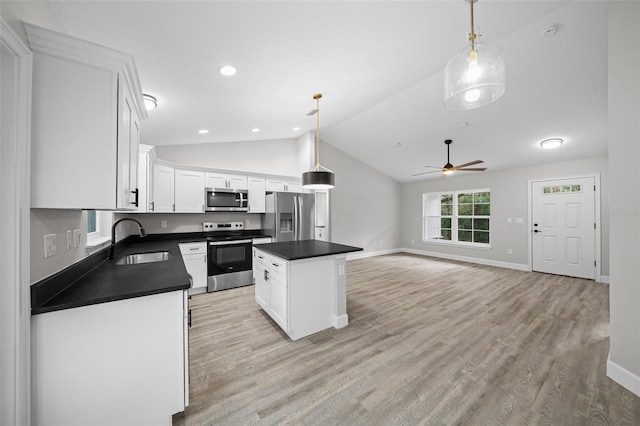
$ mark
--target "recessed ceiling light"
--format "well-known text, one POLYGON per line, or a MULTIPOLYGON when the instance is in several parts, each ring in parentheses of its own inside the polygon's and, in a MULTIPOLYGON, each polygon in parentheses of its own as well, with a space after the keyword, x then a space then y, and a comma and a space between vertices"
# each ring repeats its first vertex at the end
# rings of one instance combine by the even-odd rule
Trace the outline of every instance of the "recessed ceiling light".
POLYGON ((198 130, 198 133, 201 134, 208 134, 209 132, 209 130, 205 129, 202 129, 198 130))
POLYGON ((260 132, 260 128, 255 128, 251 129, 251 132, 255 133, 260 132))
POLYGON ((232 76, 236 74, 237 73, 237 69, 234 67, 230 65, 226 65, 219 68, 219 72, 224 76, 232 76))
POLYGON ((299 131, 300 129, 300 127, 293 127, 293 129, 291 130, 295 131, 299 131))
POLYGON ((148 94, 143 94, 143 97, 145 108, 148 111, 157 108, 157 98, 148 94))
POLYGON ((540 144, 541 148, 546 149, 552 149, 560 147, 563 144, 563 140, 559 138, 551 138, 541 141, 540 144))

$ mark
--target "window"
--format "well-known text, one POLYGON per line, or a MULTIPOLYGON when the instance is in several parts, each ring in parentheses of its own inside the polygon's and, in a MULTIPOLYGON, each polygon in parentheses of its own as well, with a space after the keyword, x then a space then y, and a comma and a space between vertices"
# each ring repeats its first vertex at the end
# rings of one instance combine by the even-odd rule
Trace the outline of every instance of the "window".
POLYGON ((449 242, 467 245, 488 246, 490 242, 490 190, 485 188, 480 190, 469 190, 448 192, 430 193, 423 194, 423 241, 436 242, 449 242))
POLYGON ((113 213, 109 211, 104 211, 88 210, 85 212, 86 216, 86 230, 87 240, 86 245, 87 249, 100 248, 110 241, 110 227, 113 220, 113 213))

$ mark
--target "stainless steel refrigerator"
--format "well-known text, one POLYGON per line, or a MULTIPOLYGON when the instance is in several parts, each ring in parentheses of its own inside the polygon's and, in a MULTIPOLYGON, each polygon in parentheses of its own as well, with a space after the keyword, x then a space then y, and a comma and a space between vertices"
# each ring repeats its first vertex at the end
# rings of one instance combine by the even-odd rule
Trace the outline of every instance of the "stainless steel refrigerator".
POLYGON ((315 195, 311 194, 278 192, 274 192, 266 195, 266 208, 264 228, 266 234, 272 237, 273 242, 279 242, 314 239, 315 235, 315 195))

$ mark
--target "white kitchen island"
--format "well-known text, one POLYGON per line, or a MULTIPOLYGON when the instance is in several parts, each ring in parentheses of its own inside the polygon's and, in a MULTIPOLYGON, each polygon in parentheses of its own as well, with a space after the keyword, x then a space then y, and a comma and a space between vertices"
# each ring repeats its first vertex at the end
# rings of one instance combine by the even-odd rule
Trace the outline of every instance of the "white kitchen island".
POLYGON ((348 324, 348 316, 346 310, 346 254, 352 252, 361 251, 361 248, 315 240, 298 241, 263 244, 253 250, 253 270, 255 281, 255 300, 263 309, 293 341, 331 327, 342 328, 348 324))

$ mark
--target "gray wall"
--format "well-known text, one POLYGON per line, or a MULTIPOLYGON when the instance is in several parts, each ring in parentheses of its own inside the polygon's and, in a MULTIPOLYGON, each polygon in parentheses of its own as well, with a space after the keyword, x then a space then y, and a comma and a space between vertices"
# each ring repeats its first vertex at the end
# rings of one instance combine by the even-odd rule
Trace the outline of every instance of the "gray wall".
POLYGON ((610 361, 623 370, 614 369, 616 381, 623 377, 629 380, 626 385, 632 384, 636 393, 640 394, 640 269, 638 265, 640 257, 640 223, 639 219, 640 197, 640 127, 640 41, 637 31, 640 26, 640 2, 610 2, 609 3, 609 78, 608 98, 609 132, 610 210, 611 273, 610 278, 610 361))
POLYGON ((553 163, 537 166, 514 169, 455 175, 445 178, 437 178, 419 182, 404 184, 402 190, 402 223, 402 246, 416 250, 436 252, 446 255, 461 256, 520 265, 529 265, 528 234, 528 180, 571 177, 592 174, 601 174, 601 213, 602 275, 609 275, 608 236, 607 204, 608 173, 607 156, 568 162, 553 163), (484 249, 455 246, 446 246, 436 243, 422 242, 422 193, 450 190, 478 189, 489 188, 491 192, 491 249, 484 249), (516 218, 523 218, 523 224, 516 223, 516 218), (507 254, 508 249, 512 249, 513 255, 507 254), (513 223, 507 223, 507 218, 511 218, 513 223))
POLYGON ((321 143, 321 164, 335 172, 335 188, 330 191, 330 205, 331 241, 364 248, 364 252, 374 252, 400 248, 402 198, 401 184, 393 179, 366 165, 353 157, 326 143, 321 143))

